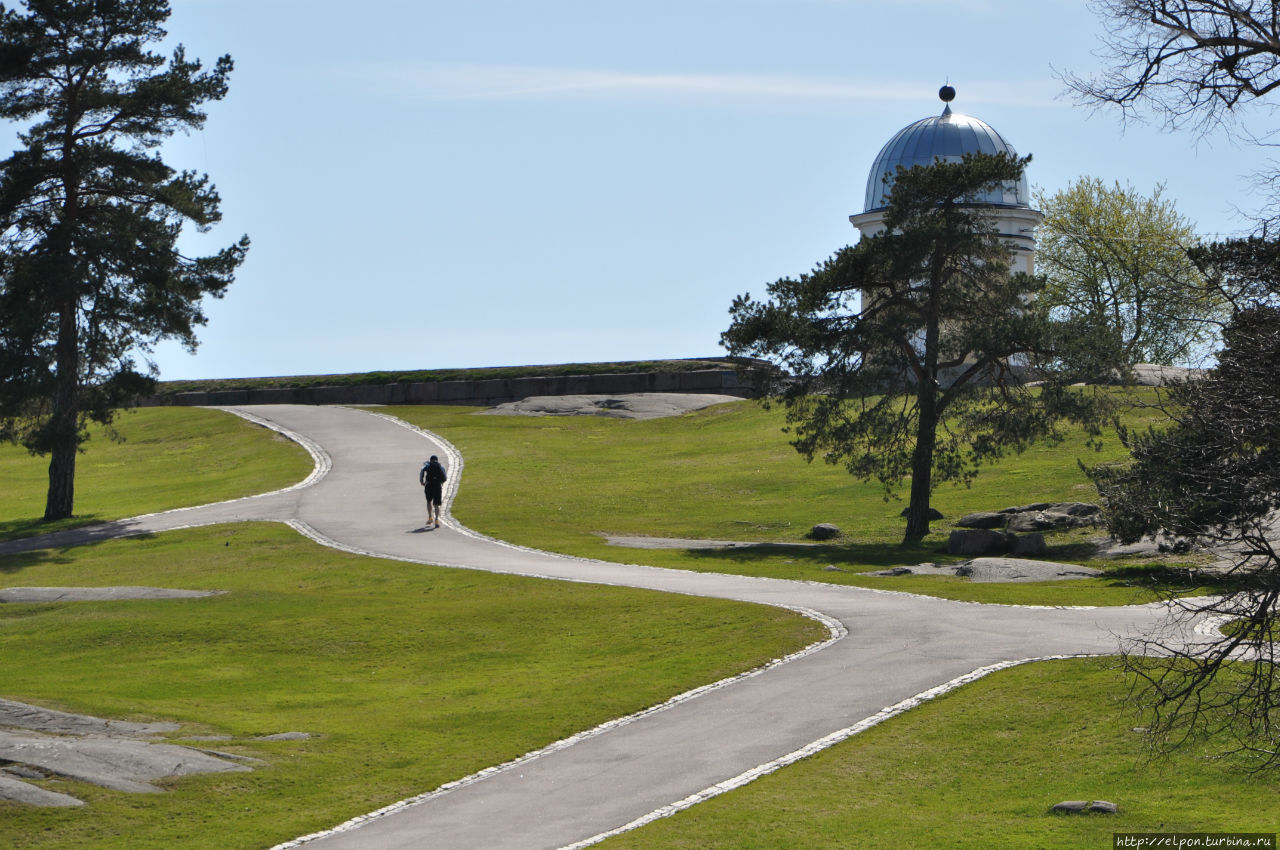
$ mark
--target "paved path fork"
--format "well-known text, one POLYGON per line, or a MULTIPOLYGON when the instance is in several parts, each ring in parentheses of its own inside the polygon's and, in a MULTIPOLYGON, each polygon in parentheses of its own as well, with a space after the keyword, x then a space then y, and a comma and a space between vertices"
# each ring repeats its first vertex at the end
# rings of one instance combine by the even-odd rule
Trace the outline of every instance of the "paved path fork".
POLYGON ((595 838, 713 794, 720 783, 743 780, 848 734, 890 706, 907 705, 922 693, 985 668, 1035 658, 1116 652, 1122 637, 1148 631, 1166 618, 1160 606, 1068 609, 981 605, 850 587, 595 562, 515 547, 473 533, 447 518, 441 529, 424 530, 425 508, 415 471, 433 452, 446 460, 451 473, 446 497, 457 491, 463 460, 449 444, 389 417, 350 408, 280 405, 234 410, 299 436, 317 459, 317 473, 303 486, 247 499, 147 516, 35 540, 0 544, 0 553, 215 522, 285 520, 317 540, 349 550, 418 562, 780 605, 810 613, 828 624, 833 637, 821 646, 780 663, 583 735, 518 761, 332 829, 282 846, 317 848, 472 848, 529 850, 583 846, 595 838))

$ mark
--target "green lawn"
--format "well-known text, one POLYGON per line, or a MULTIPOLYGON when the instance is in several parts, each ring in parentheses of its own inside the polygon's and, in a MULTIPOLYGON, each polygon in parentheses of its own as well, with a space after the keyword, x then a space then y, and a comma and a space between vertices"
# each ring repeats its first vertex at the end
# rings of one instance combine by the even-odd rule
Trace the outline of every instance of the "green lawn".
MULTIPOLYGON (((921 546, 901 546, 903 501, 886 501, 879 485, 854 481, 843 469, 818 462, 809 465, 787 443, 781 410, 765 411, 753 402, 738 402, 668 419, 633 421, 594 417, 522 417, 482 415, 473 408, 393 407, 385 411, 445 436, 461 450, 467 466, 453 513, 465 524, 508 541, 573 555, 677 568, 862 585, 976 601, 1013 604, 1108 605, 1152 601, 1153 589, 1178 579, 1159 561, 1091 561, 1082 531, 1051 538, 1049 557, 1108 569, 1104 578, 1030 584, 977 584, 953 577, 868 577, 860 573, 898 565, 962 560, 944 553, 950 522, 940 521, 921 546), (757 541, 767 545, 736 549, 650 550, 607 546, 606 534, 757 541), (806 532, 818 522, 835 522, 845 533, 836 545, 806 545, 806 532)), ((1087 446, 1084 434, 1074 433, 1058 445, 1040 445, 982 471, 971 488, 944 486, 936 492, 934 504, 951 521, 967 513, 1043 501, 1096 501, 1096 493, 1078 465, 1123 457, 1124 449, 1112 434, 1100 454, 1087 446)), ((1128 422, 1140 426, 1147 420, 1145 411, 1130 411, 1128 422)))
POLYGON ((90 805, 77 809, 38 809, 0 802, 4 846, 27 848, 257 848, 318 830, 430 789, 701 685, 747 670, 826 636, 820 625, 787 611, 740 603, 431 567, 354 556, 316 546, 281 526, 248 524, 195 529, 66 550, 0 558, 0 582, 7 586, 144 585, 229 591, 223 595, 196 600, 0 605, 0 658, 4 659, 3 697, 70 711, 131 720, 174 720, 184 724, 174 739, 210 734, 230 737, 204 746, 264 760, 253 772, 188 778, 166 783, 169 793, 141 796, 58 780, 42 784, 83 797, 90 805), (263 742, 257 736, 294 731, 313 733, 311 741, 263 742))
POLYGON ((11 444, 0 444, 0 539, 26 536, 83 524, 240 497, 287 486, 305 478, 314 466, 306 451, 274 432, 219 410, 191 408, 143 408, 119 414, 114 428, 122 440, 114 440, 101 428, 96 427, 77 462, 75 518, 55 523, 43 523, 48 461, 11 444))

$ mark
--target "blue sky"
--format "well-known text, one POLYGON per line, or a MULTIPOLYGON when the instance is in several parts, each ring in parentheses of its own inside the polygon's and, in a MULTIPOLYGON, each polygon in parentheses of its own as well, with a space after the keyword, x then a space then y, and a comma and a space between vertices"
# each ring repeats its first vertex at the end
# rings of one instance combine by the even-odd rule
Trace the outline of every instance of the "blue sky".
POLYGON ((705 356, 717 354, 732 297, 805 270, 857 237, 846 217, 860 211, 868 169, 880 147, 902 126, 941 110, 936 91, 947 80, 959 91, 953 109, 983 118, 1032 161, 1030 182, 1053 192, 1084 174, 1130 182, 1145 192, 1163 180, 1167 195, 1206 234, 1239 232, 1248 225, 1234 211, 1258 206, 1245 177, 1265 164, 1265 152, 1217 137, 1202 140, 1141 125, 1122 128, 1116 113, 1091 114, 1064 97, 1054 70, 1091 71, 1101 25, 1078 0, 369 0, 356 5, 279 0, 175 0, 170 35, 207 63, 228 52, 237 62, 228 99, 210 106, 207 128, 166 146, 169 164, 209 173, 223 197, 224 221, 209 234, 187 240, 190 251, 220 247, 247 232, 254 248, 225 299, 211 302, 197 355, 167 343, 155 351, 163 379, 229 377, 705 356))

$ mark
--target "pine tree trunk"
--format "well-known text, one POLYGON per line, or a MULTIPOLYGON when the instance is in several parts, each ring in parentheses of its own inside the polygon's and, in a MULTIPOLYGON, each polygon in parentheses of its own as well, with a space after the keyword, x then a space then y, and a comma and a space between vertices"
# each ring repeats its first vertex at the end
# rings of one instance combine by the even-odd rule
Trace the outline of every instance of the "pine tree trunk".
POLYGON ((936 438, 936 411, 932 399, 926 410, 922 399, 915 447, 912 459, 912 477, 908 507, 907 524, 903 542, 908 544, 920 542, 929 532, 932 464, 936 438))
POLYGON ((49 482, 44 520, 48 521, 66 518, 73 515, 74 499, 74 483, 77 449, 73 442, 68 449, 60 438, 59 444, 52 449, 48 472, 49 482))
POLYGON ((930 281, 930 294, 927 302, 924 329, 924 346, 921 369, 917 374, 917 434, 912 459, 912 477, 904 544, 919 543, 929 532, 929 516, 932 485, 932 470, 939 414, 938 362, 940 347, 941 328, 938 303, 943 284, 943 273, 940 256, 935 251, 930 281))
POLYGON ((59 334, 56 349, 57 372, 49 431, 51 439, 51 458, 49 468, 49 482, 44 519, 50 521, 73 516, 76 457, 80 440, 79 429, 79 371, 78 330, 75 300, 63 304, 59 320, 59 334))

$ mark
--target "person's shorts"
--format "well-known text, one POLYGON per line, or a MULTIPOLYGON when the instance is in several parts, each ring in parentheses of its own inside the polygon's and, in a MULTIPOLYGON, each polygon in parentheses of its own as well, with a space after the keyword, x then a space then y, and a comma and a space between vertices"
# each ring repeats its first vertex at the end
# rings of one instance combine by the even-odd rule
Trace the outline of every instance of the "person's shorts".
POLYGON ((427 501, 438 506, 442 503, 442 485, 438 484, 429 484, 425 486, 425 496, 427 501))

